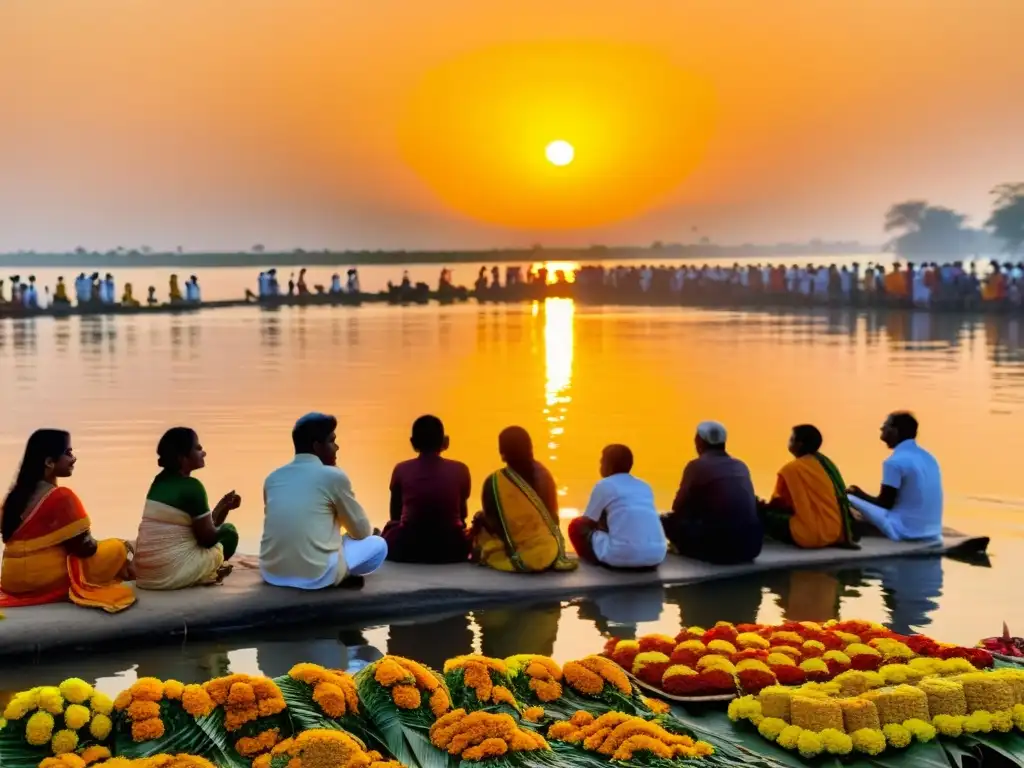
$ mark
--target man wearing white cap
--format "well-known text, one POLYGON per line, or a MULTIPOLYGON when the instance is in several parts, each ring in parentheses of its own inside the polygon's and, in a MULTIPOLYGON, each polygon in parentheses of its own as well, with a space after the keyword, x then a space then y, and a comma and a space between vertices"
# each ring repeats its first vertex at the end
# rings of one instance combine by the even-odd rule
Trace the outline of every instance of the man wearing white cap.
POLYGON ((291 432, 296 456, 293 461, 270 474, 264 484, 265 518, 260 557, 260 569, 263 580, 274 586, 313 590, 340 585, 361 586, 363 577, 377 570, 387 558, 387 544, 382 537, 375 535, 366 514, 355 497, 348 475, 337 467, 336 418, 325 414, 313 413, 300 418, 291 432))
POLYGON ((733 564, 753 561, 760 553, 763 541, 763 527, 757 513, 757 505, 750 473, 746 465, 726 452, 726 429, 719 422, 707 421, 698 425, 695 442, 698 457, 687 464, 670 513, 662 519, 666 536, 681 555, 717 564, 733 564))

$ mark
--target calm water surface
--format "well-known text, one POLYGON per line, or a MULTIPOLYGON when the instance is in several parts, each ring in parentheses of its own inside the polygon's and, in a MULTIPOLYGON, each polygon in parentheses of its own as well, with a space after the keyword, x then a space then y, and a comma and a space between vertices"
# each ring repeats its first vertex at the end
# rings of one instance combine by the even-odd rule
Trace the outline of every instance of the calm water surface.
MULTIPOLYGON (((248 308, 175 316, 0 320, 0 397, 5 406, 0 436, 0 471, 14 477, 27 434, 44 424, 68 428, 79 460, 72 484, 88 508, 98 536, 134 536, 148 485, 156 471, 155 445, 164 429, 181 423, 196 428, 210 457, 200 476, 213 499, 233 488, 243 496, 243 507, 231 517, 241 530, 243 551, 256 551, 261 532, 261 482, 267 473, 290 459, 290 428, 297 416, 314 409, 339 416, 340 464, 351 474, 357 494, 376 523, 386 520, 391 467, 409 456, 409 425, 422 412, 440 414, 452 436, 451 456, 467 462, 477 483, 498 465, 496 434, 511 423, 525 426, 558 480, 564 518, 583 506, 597 475, 600 449, 607 442, 628 442, 637 456, 636 473, 653 485, 659 505, 668 507, 692 447, 693 426, 702 419, 717 418, 729 427, 731 451, 749 464, 759 494, 769 495, 793 424, 813 421, 825 434, 825 448, 849 482, 877 488, 885 451, 877 431, 887 411, 911 407, 922 421, 921 442, 938 456, 944 471, 948 524, 993 538, 991 569, 943 560, 939 569, 888 576, 889 592, 899 596, 898 581, 928 588, 944 611, 919 614, 943 638, 967 643, 996 632, 1002 619, 1024 625, 1017 564, 1024 556, 1024 500, 1019 457, 1023 454, 1024 354, 1018 320, 882 312, 758 313, 663 309, 584 308, 564 299, 531 306, 248 308)), ((556 645, 570 656, 596 648, 601 623, 584 618, 586 605, 545 608, 558 626, 556 645)), ((841 589, 844 614, 889 620, 883 576, 867 574, 864 587, 841 589)), ((777 613, 786 588, 762 584, 754 591, 757 615, 777 613)), ((640 628, 678 625, 680 603, 670 601, 640 628)), ((252 645, 223 650, 232 665, 260 665, 252 645)), ((488 634, 479 612, 466 624, 476 643, 488 634)), ((388 628, 366 629, 368 643, 382 651, 388 628)), ((141 660, 132 656, 93 676, 114 676, 141 660)), ((208 654, 190 646, 181 652, 187 660, 208 654)), ((706 587, 710 595, 733 588, 723 584, 706 587)))

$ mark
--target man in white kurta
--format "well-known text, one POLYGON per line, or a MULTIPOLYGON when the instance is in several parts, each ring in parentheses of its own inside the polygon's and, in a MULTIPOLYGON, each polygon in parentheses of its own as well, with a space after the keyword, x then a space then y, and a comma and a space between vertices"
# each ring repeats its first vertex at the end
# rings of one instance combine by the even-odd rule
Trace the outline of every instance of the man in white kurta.
POLYGON ((349 577, 357 577, 354 581, 377 570, 386 559, 387 545, 382 537, 375 535, 365 512, 355 497, 347 474, 337 467, 336 419, 323 414, 309 414, 298 421, 292 434, 296 453, 293 461, 269 474, 264 485, 265 516, 260 555, 260 570, 264 581, 275 586, 313 590, 339 585, 349 577))

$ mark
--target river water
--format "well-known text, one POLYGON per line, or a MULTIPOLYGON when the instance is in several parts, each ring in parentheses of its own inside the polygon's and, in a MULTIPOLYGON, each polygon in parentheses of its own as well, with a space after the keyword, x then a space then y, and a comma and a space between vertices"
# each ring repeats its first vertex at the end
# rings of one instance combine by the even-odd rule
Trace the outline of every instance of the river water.
MULTIPOLYGON (((742 312, 663 308, 593 308, 555 299, 523 306, 241 308, 179 315, 0 320, 0 400, 5 406, 0 437, 0 471, 14 477, 27 434, 44 425, 70 429, 79 461, 71 484, 89 509, 97 535, 133 537, 156 463, 155 444, 165 428, 183 423, 196 429, 210 456, 201 477, 213 499, 234 488, 244 504, 230 519, 240 528, 243 551, 256 552, 261 530, 261 485, 266 473, 290 459, 290 429, 296 417, 315 409, 339 417, 340 465, 351 475, 357 495, 378 525, 386 520, 391 467, 408 456, 411 420, 425 412, 441 415, 452 438, 450 455, 469 464, 476 484, 499 465, 495 436, 510 423, 525 426, 558 481, 564 518, 583 506, 596 478, 602 445, 627 442, 637 457, 635 472, 650 483, 662 508, 670 504, 684 465, 693 455, 692 436, 697 422, 715 418, 728 426, 730 451, 749 464, 759 494, 770 494, 792 424, 814 422, 825 435, 825 449, 849 482, 876 489, 886 451, 877 431, 889 410, 910 408, 922 422, 920 440, 943 464, 948 525, 992 538, 990 565, 976 566, 943 559, 918 561, 856 574, 781 574, 739 586, 707 586, 653 597, 648 615, 618 619, 591 603, 542 607, 558 627, 521 651, 554 650, 578 654, 598 649, 600 633, 612 625, 670 629, 696 611, 704 622, 739 589, 737 621, 786 615, 822 619, 836 612, 926 629, 943 639, 966 643, 997 632, 1002 620, 1024 624, 1014 563, 1024 556, 1024 500, 1018 459, 1023 453, 1024 353, 1018 319, 871 311, 742 312)), ((215 648, 250 671, 259 666, 255 638, 215 648)), ((471 644, 496 633, 479 614, 448 619, 464 623, 471 644)), ((365 631, 368 645, 387 649, 387 624, 365 631)), ((141 658, 128 653, 111 662, 109 675, 131 669, 141 658)), ((210 283, 245 286, 247 274, 222 274, 210 283)), ((215 651, 191 647, 152 658, 194 657, 215 651)), ((330 647, 346 648, 344 627, 328 636, 330 647)))

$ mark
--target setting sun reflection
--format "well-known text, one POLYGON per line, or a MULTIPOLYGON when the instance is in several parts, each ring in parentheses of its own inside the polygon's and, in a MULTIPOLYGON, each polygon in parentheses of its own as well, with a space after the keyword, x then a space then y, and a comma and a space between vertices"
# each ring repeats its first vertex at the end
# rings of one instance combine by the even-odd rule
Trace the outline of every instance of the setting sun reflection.
POLYGON ((546 284, 555 284, 558 280, 558 272, 562 273, 566 282, 574 282, 576 272, 580 267, 580 263, 572 261, 546 261, 542 262, 536 262, 531 265, 531 271, 535 273, 542 268, 546 269, 547 273, 546 284))
MULTIPOLYGON (((544 303, 545 387, 545 405, 544 414, 548 426, 547 434, 548 461, 557 462, 557 450, 564 434, 572 381, 574 342, 574 302, 570 299, 549 298, 544 303)), ((559 487, 558 496, 566 496, 567 487, 559 487)))

